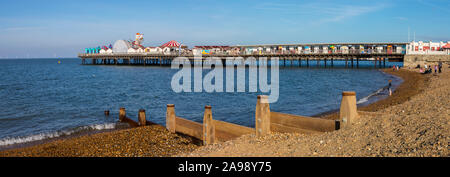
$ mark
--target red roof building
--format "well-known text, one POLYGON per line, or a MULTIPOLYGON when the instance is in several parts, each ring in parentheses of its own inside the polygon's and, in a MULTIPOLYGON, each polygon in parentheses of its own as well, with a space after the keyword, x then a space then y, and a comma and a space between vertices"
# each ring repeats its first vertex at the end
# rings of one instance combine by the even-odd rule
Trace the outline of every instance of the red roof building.
POLYGON ((447 44, 441 47, 443 49, 450 49, 450 43, 447 44))
POLYGON ((172 48, 177 48, 181 46, 181 44, 174 40, 172 40, 162 45, 161 48, 169 47, 172 48))

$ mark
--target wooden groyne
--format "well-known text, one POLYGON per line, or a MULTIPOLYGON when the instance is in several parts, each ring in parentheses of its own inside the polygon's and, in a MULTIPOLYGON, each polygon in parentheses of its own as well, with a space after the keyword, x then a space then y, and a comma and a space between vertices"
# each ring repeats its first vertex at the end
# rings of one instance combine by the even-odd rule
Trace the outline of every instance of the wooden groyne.
MULTIPOLYGON (((335 131, 352 124, 358 118, 360 114, 374 116, 373 113, 357 111, 356 100, 356 92, 343 92, 342 97, 340 111, 340 115, 338 120, 332 120, 309 117, 270 111, 268 100, 268 96, 262 95, 258 96, 255 111, 255 128, 248 127, 222 121, 214 120, 212 106, 205 106, 205 109, 202 123, 196 122, 177 116, 175 112, 175 105, 171 104, 167 104, 166 117, 166 126, 167 130, 173 133, 180 133, 202 140, 204 145, 211 144, 218 142, 231 140, 247 134, 256 134, 257 137, 265 136, 271 132, 313 134, 318 133, 335 131)), ((126 123, 133 127, 143 126, 155 124, 145 119, 145 110, 139 110, 138 119, 137 123, 126 116, 125 108, 120 108, 119 113, 119 121, 126 123)))

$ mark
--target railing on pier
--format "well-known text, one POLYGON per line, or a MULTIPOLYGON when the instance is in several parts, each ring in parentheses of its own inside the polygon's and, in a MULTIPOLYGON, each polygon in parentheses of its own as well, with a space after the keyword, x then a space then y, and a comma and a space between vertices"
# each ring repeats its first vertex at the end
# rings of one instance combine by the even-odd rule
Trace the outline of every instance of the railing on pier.
MULTIPOLYGON (((253 56, 264 55, 280 55, 311 54, 311 55, 318 54, 322 54, 331 55, 335 54, 344 55, 367 54, 380 54, 387 55, 402 54, 406 54, 406 50, 376 50, 368 49, 360 50, 356 49, 342 50, 325 50, 321 49, 319 50, 303 50, 299 51, 297 50, 275 51, 270 52, 266 51, 255 51, 251 52, 247 51, 235 52, 212 52, 209 54, 202 54, 205 56, 242 56, 249 55, 253 56)), ((88 54, 84 53, 78 54, 79 57, 102 56, 192 56, 195 54, 192 52, 181 52, 183 53, 175 52, 166 52, 152 53, 148 52, 146 53, 90 53, 88 54)))

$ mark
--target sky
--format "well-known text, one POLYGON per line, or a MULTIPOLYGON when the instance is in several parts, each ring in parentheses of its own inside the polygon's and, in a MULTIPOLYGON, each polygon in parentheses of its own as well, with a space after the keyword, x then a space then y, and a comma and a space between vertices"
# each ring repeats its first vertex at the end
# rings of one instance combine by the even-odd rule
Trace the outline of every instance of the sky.
POLYGON ((413 39, 425 41, 450 41, 450 0, 319 0, 313 1, 291 0, 280 1, 272 0, 190 0, 126 0, 38 0, 0 0, 0 58, 36 58, 75 57, 86 48, 112 44, 119 39, 132 40, 137 32, 144 34, 144 46, 159 46, 168 41, 175 40, 190 47, 197 45, 238 45, 350 42, 406 42, 413 39))

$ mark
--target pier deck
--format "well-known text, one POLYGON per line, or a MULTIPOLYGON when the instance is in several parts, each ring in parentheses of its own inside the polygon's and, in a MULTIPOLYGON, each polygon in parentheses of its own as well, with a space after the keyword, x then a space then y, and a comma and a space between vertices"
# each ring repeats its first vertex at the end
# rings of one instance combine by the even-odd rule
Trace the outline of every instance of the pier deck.
POLYGON ((384 53, 325 53, 291 54, 241 54, 237 55, 227 54, 217 54, 203 55, 199 61, 193 54, 161 54, 139 53, 132 53, 134 54, 127 53, 119 54, 115 53, 111 54, 79 54, 78 57, 82 60, 82 64, 105 65, 142 65, 144 66, 149 65, 170 66, 175 58, 180 57, 184 57, 190 60, 192 64, 199 62, 201 63, 209 57, 219 58, 224 65, 231 58, 241 57, 245 59, 253 56, 257 61, 261 58, 266 58, 268 61, 275 57, 279 59, 281 65, 285 66, 288 61, 292 65, 292 61, 296 61, 300 67, 305 61, 307 68, 311 60, 317 62, 323 61, 325 67, 329 66, 333 67, 335 61, 345 61, 346 68, 348 66, 359 68, 359 61, 371 61, 374 63, 374 67, 386 67, 386 60, 403 62, 405 54, 395 53, 384 53), (92 60, 89 64, 88 60, 92 60))

